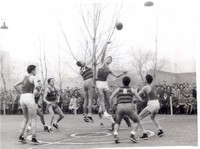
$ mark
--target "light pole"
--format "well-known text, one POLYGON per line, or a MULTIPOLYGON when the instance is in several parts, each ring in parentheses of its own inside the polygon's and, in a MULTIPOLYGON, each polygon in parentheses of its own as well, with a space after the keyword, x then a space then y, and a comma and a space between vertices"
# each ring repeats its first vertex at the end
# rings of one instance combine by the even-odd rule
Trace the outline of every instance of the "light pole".
MULTIPOLYGON (((157 62, 157 53, 158 47, 157 49, 158 45, 157 42, 158 44, 158 39, 157 41, 158 37, 158 12, 157 10, 157 14, 156 18, 157 16, 156 21, 156 29, 155 44, 155 53, 154 68, 154 75, 153 73, 154 81, 154 86, 156 82, 156 76, 157 62)), ((154 3, 152 1, 148 1, 144 3, 145 8, 146 7, 150 7, 154 6, 154 3)))
MULTIPOLYGON (((3 80, 4 87, 4 91, 6 91, 6 84, 5 79, 3 73, 1 73, 1 76, 3 80)), ((1 20, 4 20, 3 24, 4 25, 0 27, 0 29, 8 29, 8 28, 5 23, 5 20, 3 19, 1 20)), ((6 111, 5 106, 6 108, 5 102, 5 100, 3 104, 4 104, 4 110, 3 108, 4 114, 5 115, 6 115, 6 111)), ((3 71, 3 63, 1 58, 1 68, 3 71)))

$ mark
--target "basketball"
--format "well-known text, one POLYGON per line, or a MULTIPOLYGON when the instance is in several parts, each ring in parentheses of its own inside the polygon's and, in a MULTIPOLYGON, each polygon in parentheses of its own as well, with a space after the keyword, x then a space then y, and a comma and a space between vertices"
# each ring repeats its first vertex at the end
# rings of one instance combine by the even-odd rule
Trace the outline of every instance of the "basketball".
POLYGON ((117 30, 121 30, 123 28, 123 24, 121 22, 117 22, 119 23, 116 23, 115 28, 116 26, 117 30))

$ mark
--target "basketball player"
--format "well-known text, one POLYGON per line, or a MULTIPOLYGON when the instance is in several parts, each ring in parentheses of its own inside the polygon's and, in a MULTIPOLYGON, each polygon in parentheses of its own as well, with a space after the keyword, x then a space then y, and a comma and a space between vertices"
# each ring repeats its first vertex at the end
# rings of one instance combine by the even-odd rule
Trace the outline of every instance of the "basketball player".
MULTIPOLYGON (((110 103, 110 107, 112 107, 112 109, 110 109, 110 110, 112 114, 113 119, 116 123, 116 116, 117 104, 117 98, 115 98, 113 99, 114 103, 110 103)), ((123 118, 125 121, 129 129, 131 129, 132 126, 129 119, 127 115, 124 115, 123 118)), ((111 126, 112 127, 108 130, 113 131, 114 129, 114 125, 115 123, 112 123, 111 126)))
POLYGON ((30 120, 32 128, 32 138, 31 143, 35 144, 39 144, 40 143, 36 138, 36 120, 37 106, 35 102, 33 91, 34 91, 34 87, 38 86, 37 85, 36 70, 36 66, 34 65, 29 65, 27 68, 28 75, 24 77, 24 79, 14 84, 14 87, 19 94, 21 94, 20 100, 20 104, 24 115, 24 119, 21 125, 20 135, 19 138, 19 142, 26 143, 26 141, 24 137, 25 133, 25 130, 28 124, 29 120, 30 120), (18 88, 19 85, 22 85, 22 94, 21 92, 18 88))
POLYGON ((64 115, 62 111, 58 105, 59 101, 59 96, 58 92, 54 86, 54 79, 52 78, 50 78, 46 81, 48 82, 48 86, 45 91, 44 93, 44 97, 43 100, 47 103, 50 116, 51 120, 50 118, 50 124, 48 128, 48 132, 51 133, 53 133, 51 126, 53 125, 57 130, 59 128, 57 123, 62 119, 64 118, 64 115), (59 117, 53 124, 54 117, 54 110, 59 116, 59 117))
MULTIPOLYGON (((115 143, 119 143, 118 134, 119 126, 124 115, 126 115, 134 122, 138 123, 138 124, 141 128, 142 132, 143 130, 143 135, 147 133, 146 132, 141 124, 141 123, 138 116, 134 105, 133 104, 133 96, 134 96, 139 100, 141 101, 142 100, 140 96, 137 93, 137 91, 130 87, 129 86, 129 85, 131 81, 129 77, 127 76, 126 76, 122 78, 123 86, 119 88, 118 88, 114 91, 110 97, 110 103, 111 103, 113 99, 117 94, 117 103, 116 118, 116 122, 114 126, 114 139, 115 143)), ((136 132, 132 129, 130 137, 130 139, 133 143, 137 143, 137 141, 135 137, 136 132)))
MULTIPOLYGON (((149 115, 150 115, 150 117, 153 122, 158 129, 157 137, 158 135, 159 137, 163 136, 164 132, 163 132, 162 128, 159 123, 155 117, 158 112, 160 108, 160 106, 157 96, 157 92, 156 87, 151 84, 153 80, 153 77, 151 75, 147 74, 146 77, 146 83, 147 85, 142 88, 139 92, 138 94, 140 95, 144 93, 148 99, 148 102, 146 107, 140 112, 139 116, 140 120, 141 120, 149 115)), ((147 136, 142 135, 144 136, 140 137, 140 138, 144 139, 142 138, 147 138, 147 136)), ((137 130, 139 126, 137 126, 136 129, 137 130)))
POLYGON ((128 72, 123 72, 122 74, 118 75, 112 71, 110 70, 109 65, 110 65, 112 61, 112 57, 110 56, 108 56, 102 66, 102 67, 99 68, 97 72, 97 77, 96 86, 99 94, 100 102, 100 108, 101 106, 99 113, 99 117, 101 117, 101 112, 103 112, 103 116, 106 117, 112 118, 111 119, 112 123, 114 123, 114 120, 113 120, 111 115, 107 113, 107 111, 105 107, 105 101, 108 101, 110 96, 111 92, 109 89, 107 81, 108 75, 110 74, 115 77, 118 78, 126 74, 128 72))
POLYGON ((85 122, 89 122, 93 123, 94 122, 92 116, 92 100, 94 96, 95 91, 95 87, 93 79, 93 73, 92 69, 86 66, 86 63, 79 61, 75 64, 80 67, 80 73, 83 78, 84 82, 83 88, 84 92, 84 103, 83 107, 84 115, 84 120, 85 122), (88 114, 87 112, 88 109, 88 114))
MULTIPOLYGON (((37 88, 36 86, 34 90, 35 102, 37 105, 38 106, 37 110, 37 114, 40 118, 42 125, 43 123, 44 129, 45 131, 49 129, 48 128, 45 124, 44 116, 40 110, 39 108, 40 104, 39 106, 38 102, 40 99, 41 97, 42 99, 42 87, 41 80, 38 80, 38 84, 37 88)), ((31 124, 30 121, 27 129, 27 133, 29 133, 31 129, 31 124)))

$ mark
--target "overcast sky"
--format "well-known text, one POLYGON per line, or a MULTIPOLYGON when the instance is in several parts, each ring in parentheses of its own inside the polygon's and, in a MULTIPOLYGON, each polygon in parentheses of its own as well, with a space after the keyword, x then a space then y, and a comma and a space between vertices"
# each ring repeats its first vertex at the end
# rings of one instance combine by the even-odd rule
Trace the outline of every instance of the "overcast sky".
MULTIPOLYGON (((115 9, 120 7, 123 2, 123 5, 119 20, 125 27, 120 31, 116 31, 115 36, 116 40, 120 46, 118 49, 116 58, 117 62, 126 65, 131 60, 130 52, 131 47, 141 47, 150 50, 155 51, 155 42, 157 15, 158 17, 158 58, 164 57, 168 59, 171 63, 168 71, 177 72, 193 72, 195 64, 195 51, 197 51, 197 41, 199 41, 199 29, 200 23, 199 0, 153 0, 155 6, 151 7, 144 7, 144 0, 130 0, 118 1, 110 0, 108 1, 100 1, 105 8, 103 21, 109 22, 109 13, 111 16, 115 9), (175 68, 175 64, 177 64, 177 71, 175 68)), ((79 12, 80 4, 83 4, 83 6, 90 5, 92 1, 83 1, 73 0, 73 2, 66 0, 0 0, 0 19, 6 19, 6 25, 10 28, 7 30, 0 30, 0 49, 3 50, 8 51, 13 59, 18 59, 25 62, 32 61, 30 62, 37 61, 37 55, 35 51, 38 47, 39 38, 43 42, 45 36, 45 41, 46 49, 48 49, 48 59, 53 60, 55 55, 58 55, 58 46, 60 43, 61 49, 68 49, 58 23, 57 20, 57 16, 59 18, 69 41, 71 47, 77 56, 80 51, 80 28, 83 27, 79 12)), ((63 51, 62 51, 65 55, 65 59, 69 64, 74 65, 75 61, 72 57, 63 51)), ((4 20, 0 20, 1 26, 4 20)))

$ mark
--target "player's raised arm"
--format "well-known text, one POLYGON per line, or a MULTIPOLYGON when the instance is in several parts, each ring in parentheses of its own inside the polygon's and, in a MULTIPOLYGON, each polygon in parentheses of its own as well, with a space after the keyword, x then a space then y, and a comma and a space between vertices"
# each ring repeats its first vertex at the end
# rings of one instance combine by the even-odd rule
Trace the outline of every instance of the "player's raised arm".
POLYGON ((111 41, 110 41, 106 42, 106 43, 103 47, 102 51, 101 55, 102 53, 101 61, 101 65, 105 64, 104 63, 105 58, 106 54, 106 50, 109 43, 110 45, 111 41))

